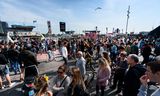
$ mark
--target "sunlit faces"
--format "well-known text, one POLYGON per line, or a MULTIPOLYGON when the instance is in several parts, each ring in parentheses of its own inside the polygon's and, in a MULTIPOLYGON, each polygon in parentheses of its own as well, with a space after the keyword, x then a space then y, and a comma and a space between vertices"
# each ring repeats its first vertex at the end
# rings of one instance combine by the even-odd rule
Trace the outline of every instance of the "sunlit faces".
POLYGON ((160 71, 159 71, 154 74, 153 73, 151 70, 151 69, 148 65, 147 68, 146 74, 150 80, 151 81, 160 83, 160 71))

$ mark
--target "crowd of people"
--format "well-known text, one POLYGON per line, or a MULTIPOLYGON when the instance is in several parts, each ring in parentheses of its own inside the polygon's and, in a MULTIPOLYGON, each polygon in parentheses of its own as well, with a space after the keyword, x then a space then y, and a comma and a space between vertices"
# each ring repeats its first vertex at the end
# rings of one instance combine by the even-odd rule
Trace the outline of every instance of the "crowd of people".
MULTIPOLYGON (((89 96, 87 89, 86 82, 85 84, 86 79, 87 71, 94 71, 96 75, 95 79, 97 83, 92 85, 97 88, 95 89, 96 93, 96 96, 105 96, 105 90, 108 86, 112 90, 117 89, 116 94, 124 96, 160 96, 160 91, 159 87, 160 79, 160 43, 159 39, 153 38, 131 38, 117 37, 113 38, 103 37, 96 40, 88 39, 77 38, 67 39, 59 39, 58 43, 52 40, 42 40, 44 41, 29 40, 25 42, 11 43, 8 44, 4 42, 1 42, 0 47, 0 88, 3 89, 2 78, 5 75, 10 87, 13 85, 10 78, 9 73, 9 66, 15 74, 20 73, 20 80, 24 81, 23 80, 23 72, 25 67, 31 65, 38 65, 36 58, 36 53, 43 53, 43 52, 47 53, 50 60, 54 58, 53 50, 58 49, 63 57, 64 63, 58 68, 56 76, 53 81, 54 86, 52 86, 53 96, 89 96), (69 63, 70 59, 76 60, 74 67, 70 68, 69 63), (150 85, 156 86, 155 91, 151 93, 149 90, 150 85)), ((51 96, 52 92, 47 89, 48 85, 45 81, 43 88, 38 94, 37 96, 51 96)))

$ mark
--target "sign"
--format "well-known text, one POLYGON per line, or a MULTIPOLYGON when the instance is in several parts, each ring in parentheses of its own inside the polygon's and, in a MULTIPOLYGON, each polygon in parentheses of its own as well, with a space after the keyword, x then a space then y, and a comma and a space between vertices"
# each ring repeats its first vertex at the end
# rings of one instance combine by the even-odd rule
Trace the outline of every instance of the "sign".
POLYGON ((66 31, 66 27, 65 22, 60 22, 60 30, 61 32, 65 32, 66 31))
POLYGON ((49 21, 47 21, 48 29, 48 34, 51 35, 52 34, 51 27, 51 22, 49 21))

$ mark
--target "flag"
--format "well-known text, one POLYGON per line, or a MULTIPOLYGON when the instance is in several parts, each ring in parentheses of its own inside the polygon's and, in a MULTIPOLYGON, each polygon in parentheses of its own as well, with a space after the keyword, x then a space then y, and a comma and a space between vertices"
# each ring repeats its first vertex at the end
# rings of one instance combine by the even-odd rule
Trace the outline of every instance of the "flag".
POLYGON ((33 23, 36 23, 37 21, 38 20, 33 20, 33 23))
POLYGON ((97 7, 95 10, 95 11, 103 8, 100 7, 97 7))

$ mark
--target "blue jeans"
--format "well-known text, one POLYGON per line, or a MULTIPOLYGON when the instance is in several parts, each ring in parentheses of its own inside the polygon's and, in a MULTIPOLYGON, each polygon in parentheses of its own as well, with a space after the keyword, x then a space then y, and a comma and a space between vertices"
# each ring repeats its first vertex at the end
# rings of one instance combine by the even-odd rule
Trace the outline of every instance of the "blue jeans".
POLYGON ((17 72, 20 72, 20 63, 19 65, 18 61, 11 61, 11 67, 15 74, 17 74, 17 72))
POLYGON ((6 75, 9 74, 9 69, 8 65, 0 65, 0 76, 6 75))

